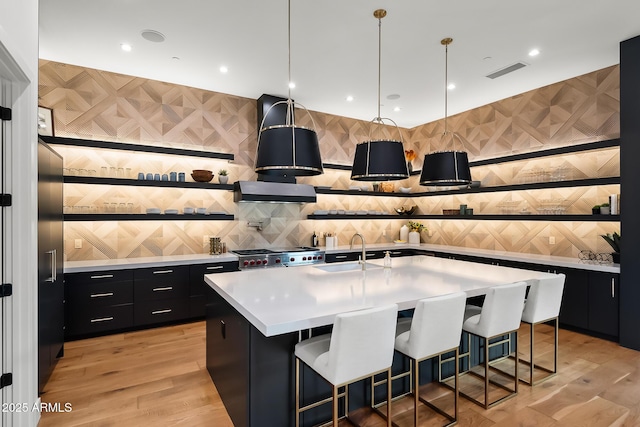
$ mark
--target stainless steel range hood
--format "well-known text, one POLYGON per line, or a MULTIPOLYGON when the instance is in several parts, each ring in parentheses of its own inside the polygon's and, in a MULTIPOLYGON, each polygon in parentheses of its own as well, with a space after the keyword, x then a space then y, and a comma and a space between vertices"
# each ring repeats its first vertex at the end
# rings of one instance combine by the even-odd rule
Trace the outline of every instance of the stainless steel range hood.
POLYGON ((234 183, 234 202, 257 202, 292 203, 302 203, 317 202, 315 189, 312 185, 275 182, 255 181, 238 181, 234 183))

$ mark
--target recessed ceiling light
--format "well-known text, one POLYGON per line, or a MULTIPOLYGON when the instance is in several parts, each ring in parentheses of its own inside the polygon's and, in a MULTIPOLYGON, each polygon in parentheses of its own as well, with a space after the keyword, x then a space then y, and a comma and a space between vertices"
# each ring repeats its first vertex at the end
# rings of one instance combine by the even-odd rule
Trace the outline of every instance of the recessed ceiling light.
POLYGON ((228 68, 225 66, 221 66, 219 69, 220 72, 222 73, 226 73, 228 72, 228 68))
POLYGON ((176 56, 173 56, 172 59, 175 60, 180 60, 180 58, 176 56))
POLYGON ((351 102, 354 100, 354 97, 350 95, 346 97, 346 101, 351 102))
POLYGON ((396 112, 402 111, 400 110, 402 109, 398 106, 394 107, 393 111, 396 112))
POLYGON ((456 85, 454 83, 450 83, 447 87, 447 89, 452 90, 456 88, 456 85))
POLYGON ((386 97, 389 100, 396 100, 400 98, 400 95, 398 94, 391 94, 386 97))
POLYGON ((541 52, 537 49, 533 49, 529 52, 529 56, 536 56, 541 52))
POLYGON ((294 89, 296 86, 297 85, 293 82, 289 82, 288 88, 289 87, 290 89, 294 89))
POLYGON ((121 48, 123 51, 130 52, 132 50, 132 46, 129 44, 125 43, 121 43, 121 48))
POLYGON ((165 36, 161 33, 155 30, 147 29, 141 31, 141 36, 145 39, 152 42, 159 43, 165 41, 165 36))

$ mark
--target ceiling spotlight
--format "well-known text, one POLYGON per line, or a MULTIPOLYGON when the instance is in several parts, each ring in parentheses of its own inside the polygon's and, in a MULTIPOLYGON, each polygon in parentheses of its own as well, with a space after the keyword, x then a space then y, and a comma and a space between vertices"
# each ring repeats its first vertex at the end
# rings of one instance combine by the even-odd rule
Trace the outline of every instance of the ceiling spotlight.
POLYGON ((397 106, 396 107, 395 106, 393 110, 394 112, 398 112, 402 109, 398 106, 397 106))
POLYGON ((288 86, 290 89, 294 89, 296 86, 297 85, 293 82, 289 82, 288 86))
POLYGON ((533 57, 539 55, 540 51, 537 49, 533 49, 529 52, 529 56, 533 57))
POLYGON ((228 72, 228 68, 225 66, 221 66, 219 69, 220 72, 223 73, 223 74, 228 72))
POLYGON ((351 102, 354 100, 354 97, 350 95, 346 97, 346 101, 351 102))
POLYGON ((447 89, 452 90, 456 88, 456 85, 454 83, 450 83, 447 87, 447 89))
POLYGON ((121 49, 126 52, 130 52, 132 50, 132 46, 131 45, 126 43, 122 43, 121 45, 121 49))

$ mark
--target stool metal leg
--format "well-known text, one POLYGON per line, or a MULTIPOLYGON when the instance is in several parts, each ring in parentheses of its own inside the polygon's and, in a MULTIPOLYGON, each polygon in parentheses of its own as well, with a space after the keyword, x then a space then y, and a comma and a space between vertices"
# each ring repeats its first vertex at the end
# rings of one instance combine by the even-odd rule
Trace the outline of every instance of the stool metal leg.
POLYGON ((296 412, 295 427, 299 427, 300 407, 300 361, 296 356, 295 373, 295 383, 296 381, 295 390, 295 398, 296 412))
POLYGON ((414 373, 415 377, 413 382, 414 404, 414 426, 418 427, 418 406, 420 398, 419 397, 419 390, 420 386, 419 375, 419 363, 417 359, 412 359, 414 369, 414 373))
POLYGON ((392 379, 391 367, 389 367, 387 371, 387 427, 392 427, 391 412, 392 390, 392 382, 391 377, 392 379))
POLYGON ((332 391, 333 399, 332 403, 333 409, 333 427, 338 427, 338 387, 333 385, 332 386, 332 391))

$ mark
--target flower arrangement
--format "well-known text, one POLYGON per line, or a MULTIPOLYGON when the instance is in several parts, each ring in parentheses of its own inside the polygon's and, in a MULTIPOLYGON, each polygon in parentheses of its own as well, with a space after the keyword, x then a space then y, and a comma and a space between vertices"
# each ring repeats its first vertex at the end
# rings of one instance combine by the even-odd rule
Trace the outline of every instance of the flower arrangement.
POLYGON ((407 161, 411 162, 412 161, 417 157, 417 154, 413 151, 415 150, 405 150, 405 154, 407 161))
POLYGON ((427 227, 420 223, 419 222, 409 221, 407 224, 408 227, 410 231, 415 232, 419 232, 426 231, 427 229, 427 227))

